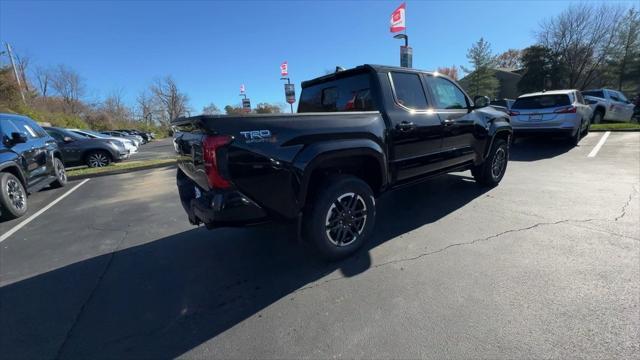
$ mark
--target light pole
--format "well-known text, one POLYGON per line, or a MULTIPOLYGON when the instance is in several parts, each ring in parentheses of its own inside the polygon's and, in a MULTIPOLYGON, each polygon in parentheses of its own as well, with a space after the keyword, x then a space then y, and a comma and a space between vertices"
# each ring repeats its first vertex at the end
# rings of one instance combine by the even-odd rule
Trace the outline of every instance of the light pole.
POLYGON ((393 35, 395 39, 404 39, 404 46, 400 46, 400 67, 412 68, 412 48, 408 44, 408 35, 404 34, 393 35))

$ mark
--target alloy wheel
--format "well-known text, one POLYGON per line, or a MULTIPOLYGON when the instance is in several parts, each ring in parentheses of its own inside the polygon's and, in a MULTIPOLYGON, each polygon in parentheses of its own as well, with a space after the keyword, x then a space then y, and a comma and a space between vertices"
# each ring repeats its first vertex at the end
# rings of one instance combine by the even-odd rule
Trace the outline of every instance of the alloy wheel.
POLYGON ((499 147, 496 151, 493 160, 491 169, 494 179, 499 179, 503 172, 506 164, 506 152, 503 147, 499 147))
POLYGON ((24 209, 26 205, 26 199, 25 193, 21 184, 17 181, 13 179, 9 179, 6 186, 6 190, 11 204, 15 209, 20 211, 24 209))
POLYGON ((90 167, 103 167, 107 165, 108 165, 109 160, 105 154, 101 153, 95 153, 89 156, 89 163, 90 167))
POLYGON ((360 195, 351 192, 342 195, 337 198, 330 207, 327 213, 325 225, 326 234, 330 242, 338 247, 347 246, 355 242, 362 233, 365 227, 367 219, 367 207, 365 201, 360 195))
POLYGON ((63 183, 65 183, 67 180, 66 172, 63 163, 59 160, 57 160, 55 165, 56 169, 56 175, 59 181, 63 183))

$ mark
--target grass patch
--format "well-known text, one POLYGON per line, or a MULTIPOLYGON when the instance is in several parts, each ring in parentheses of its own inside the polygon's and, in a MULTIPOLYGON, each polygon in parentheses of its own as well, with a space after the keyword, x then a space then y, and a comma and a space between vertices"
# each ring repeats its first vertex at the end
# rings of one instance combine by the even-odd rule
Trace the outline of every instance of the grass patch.
POLYGON ((67 170, 67 176, 71 177, 97 175, 98 174, 119 173, 125 171, 132 171, 143 168, 149 167, 175 164, 176 160, 174 159, 155 159, 153 160, 148 160, 128 161, 112 164, 106 167, 92 168, 87 167, 70 169, 67 170))
POLYGON ((604 131, 609 130, 631 130, 633 129, 640 130, 640 124, 638 123, 602 123, 598 124, 591 124, 590 130, 600 130, 604 131))

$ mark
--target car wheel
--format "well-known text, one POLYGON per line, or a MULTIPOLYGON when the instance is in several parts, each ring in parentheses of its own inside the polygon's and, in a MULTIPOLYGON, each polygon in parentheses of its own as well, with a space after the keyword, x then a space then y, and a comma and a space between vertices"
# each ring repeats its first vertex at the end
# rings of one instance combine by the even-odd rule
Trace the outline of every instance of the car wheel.
POLYGON ((374 195, 368 184, 355 176, 336 176, 331 177, 315 198, 309 210, 305 213, 304 222, 305 238, 310 241, 324 259, 334 261, 347 257, 356 251, 367 241, 374 227, 376 213, 374 195))
POLYGON ((56 188, 64 187, 66 185, 67 181, 67 177, 65 168, 64 164, 61 159, 57 158, 54 158, 54 170, 56 179, 55 181, 51 183, 51 187, 56 188))
POLYGON ((104 151, 95 151, 88 154, 86 158, 86 162, 88 166, 93 168, 97 167, 101 167, 108 166, 111 162, 111 158, 109 154, 104 151))
POLYGON ((596 111, 594 114, 592 121, 592 123, 596 124, 600 124, 602 122, 603 118, 603 113, 600 111, 596 111))
POLYGON ((578 146, 579 143, 582 137, 582 120, 577 130, 576 129, 576 133, 569 138, 569 141, 572 146, 578 146))
POLYGON ((471 169, 472 174, 477 183, 483 186, 493 187, 497 186, 505 174, 509 157, 509 148, 507 142, 503 139, 495 139, 491 149, 487 157, 483 163, 471 169))
POLYGON ((21 181, 17 177, 10 173, 0 173, 0 218, 4 220, 14 219, 23 216, 27 211, 27 193, 21 181))

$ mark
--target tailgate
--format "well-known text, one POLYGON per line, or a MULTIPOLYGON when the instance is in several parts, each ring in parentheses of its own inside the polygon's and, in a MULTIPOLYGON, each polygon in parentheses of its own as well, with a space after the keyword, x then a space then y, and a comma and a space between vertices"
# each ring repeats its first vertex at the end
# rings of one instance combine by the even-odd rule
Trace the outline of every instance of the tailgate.
POLYGON ((178 166, 183 172, 203 189, 209 189, 209 186, 205 169, 204 164, 202 142, 205 134, 198 130, 194 123, 185 123, 174 127, 174 146, 177 153, 177 162, 178 166))

